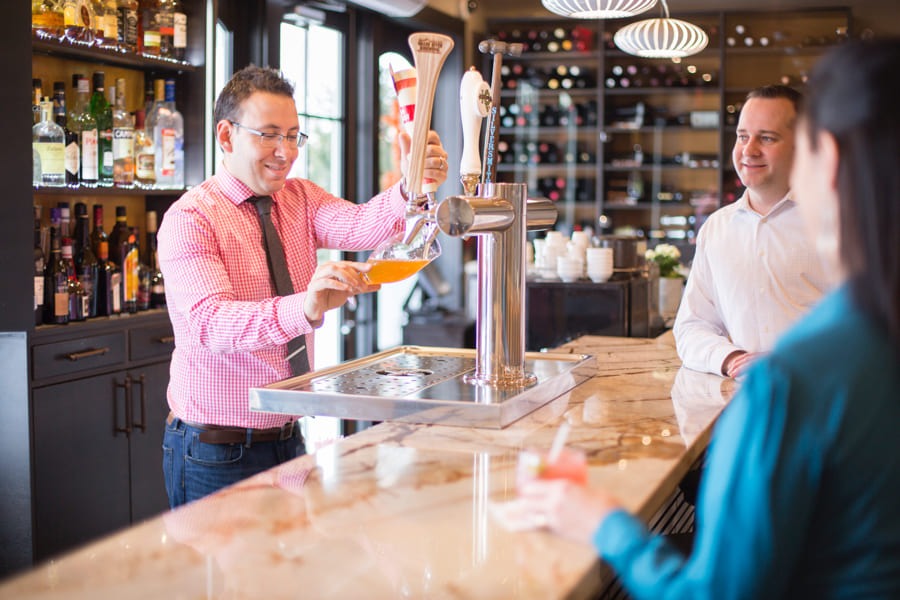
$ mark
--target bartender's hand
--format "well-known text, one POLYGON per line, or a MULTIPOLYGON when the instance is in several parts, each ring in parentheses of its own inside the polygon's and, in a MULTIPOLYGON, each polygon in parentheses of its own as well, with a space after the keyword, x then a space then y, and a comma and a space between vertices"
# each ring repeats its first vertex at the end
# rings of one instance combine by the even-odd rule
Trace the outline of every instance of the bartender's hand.
POLYGON ((736 378, 744 374, 750 366, 757 358, 761 357, 765 353, 750 353, 739 350, 728 355, 723 363, 722 371, 724 375, 732 378, 736 378))
MULTIPOLYGON (((426 141, 427 145, 425 155, 423 178, 433 179, 439 185, 446 181, 448 173, 448 153, 443 149, 438 133, 430 129, 426 141)), ((400 132, 399 141, 401 156, 400 166, 404 179, 408 178, 411 143, 411 138, 406 132, 400 132)))
POLYGON ((368 263, 349 261, 329 261, 319 265, 313 275, 308 286, 304 303, 304 312, 309 322, 316 327, 320 325, 326 311, 342 306, 350 298, 359 294, 379 290, 381 285, 372 285, 364 278, 363 274, 369 271, 372 265, 368 263))
POLYGON ((621 503, 613 496, 602 490, 560 479, 534 479, 522 484, 519 494, 522 502, 533 514, 536 522, 565 538, 588 545, 592 544, 593 535, 601 523, 612 511, 622 508, 621 503))

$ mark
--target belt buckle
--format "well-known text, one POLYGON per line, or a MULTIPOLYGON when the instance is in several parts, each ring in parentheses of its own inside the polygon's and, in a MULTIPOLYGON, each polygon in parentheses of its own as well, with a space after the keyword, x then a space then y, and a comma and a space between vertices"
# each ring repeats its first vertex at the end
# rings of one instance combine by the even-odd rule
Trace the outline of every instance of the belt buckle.
POLYGON ((279 440, 282 441, 290 439, 293 433, 294 421, 292 420, 284 424, 281 429, 279 440))

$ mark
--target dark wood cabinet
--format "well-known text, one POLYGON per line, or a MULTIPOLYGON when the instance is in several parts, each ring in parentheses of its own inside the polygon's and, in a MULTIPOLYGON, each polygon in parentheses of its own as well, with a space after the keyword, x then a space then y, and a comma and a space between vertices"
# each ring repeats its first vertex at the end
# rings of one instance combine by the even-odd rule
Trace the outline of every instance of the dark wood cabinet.
POLYGON ((144 318, 126 319, 127 323, 98 324, 93 327, 116 327, 118 331, 67 339, 68 329, 48 330, 33 347, 32 354, 46 358, 42 363, 35 362, 36 377, 32 390, 34 523, 34 557, 38 562, 95 538, 160 513, 168 508, 162 472, 162 435, 168 410, 166 396, 172 329, 163 310, 144 318), (69 357, 86 355, 88 360, 97 356, 115 359, 102 365, 84 363, 81 372, 72 374, 37 367, 53 360, 72 361, 69 357), (122 342, 116 353, 88 354, 108 348, 97 343, 122 342), (83 347, 85 341, 89 349, 73 351, 73 346, 83 347))

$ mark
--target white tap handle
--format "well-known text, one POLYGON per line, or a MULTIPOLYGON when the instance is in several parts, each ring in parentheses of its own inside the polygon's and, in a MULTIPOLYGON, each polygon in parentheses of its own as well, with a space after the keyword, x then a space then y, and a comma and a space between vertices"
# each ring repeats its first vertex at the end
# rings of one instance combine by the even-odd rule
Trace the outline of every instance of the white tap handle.
POLYGON ((408 178, 408 192, 413 196, 423 193, 422 184, 428 131, 430 127, 434 97, 439 74, 445 60, 454 46, 452 38, 443 34, 418 32, 409 35, 408 42, 413 54, 417 77, 417 88, 414 125, 412 134, 408 178))
POLYGON ((463 146, 460 167, 460 175, 481 175, 481 159, 479 145, 480 131, 483 119, 489 114, 491 103, 491 93, 490 88, 478 71, 472 67, 463 75, 460 86, 460 109, 463 137, 463 146))

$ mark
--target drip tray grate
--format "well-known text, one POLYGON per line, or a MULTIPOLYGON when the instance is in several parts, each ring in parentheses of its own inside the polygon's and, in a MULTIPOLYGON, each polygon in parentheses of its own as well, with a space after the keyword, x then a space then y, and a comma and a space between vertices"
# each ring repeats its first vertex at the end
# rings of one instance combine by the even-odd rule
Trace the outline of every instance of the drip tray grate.
POLYGON ((249 390, 251 410, 299 415, 330 416, 349 419, 430 423, 475 427, 501 428, 535 410, 593 375, 594 357, 572 354, 526 353, 525 370, 536 377, 535 384, 510 389, 465 382, 465 375, 475 372, 476 358, 474 350, 403 346, 329 368, 249 390))

